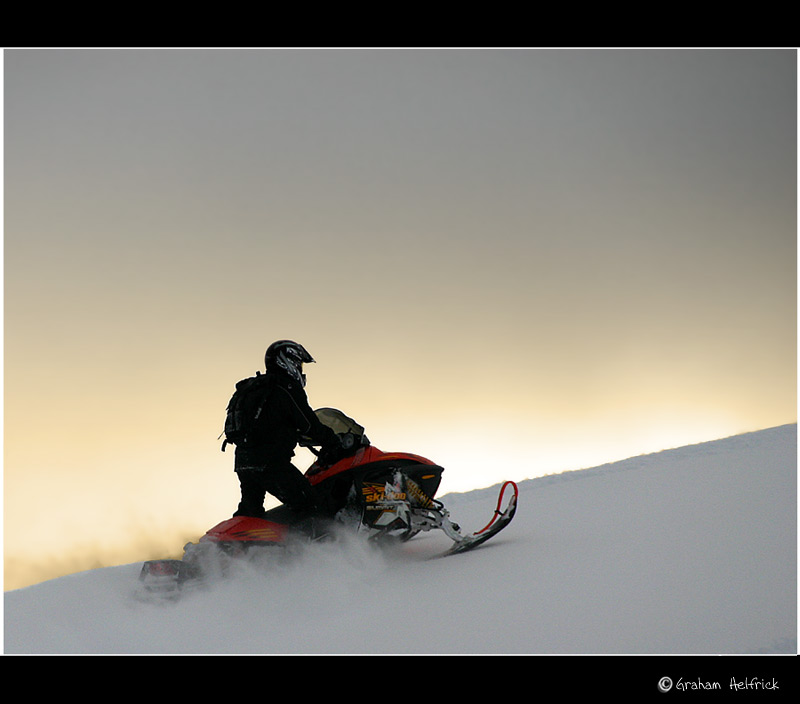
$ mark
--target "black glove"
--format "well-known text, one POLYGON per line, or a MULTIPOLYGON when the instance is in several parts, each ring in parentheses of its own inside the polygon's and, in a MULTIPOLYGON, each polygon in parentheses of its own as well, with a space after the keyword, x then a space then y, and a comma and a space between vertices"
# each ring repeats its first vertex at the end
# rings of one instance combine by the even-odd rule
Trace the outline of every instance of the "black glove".
POLYGON ((343 447, 340 436, 334 435, 333 439, 328 440, 322 446, 319 453, 319 463, 322 465, 329 466, 335 463, 344 456, 343 447))

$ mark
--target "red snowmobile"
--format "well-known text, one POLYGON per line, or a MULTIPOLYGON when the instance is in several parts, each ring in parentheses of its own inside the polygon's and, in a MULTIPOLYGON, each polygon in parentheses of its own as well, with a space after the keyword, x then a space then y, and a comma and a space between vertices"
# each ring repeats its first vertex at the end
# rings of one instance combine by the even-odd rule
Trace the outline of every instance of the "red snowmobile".
POLYGON ((516 483, 509 481, 502 483, 494 516, 484 529, 465 535, 436 497, 444 468, 423 457, 408 453, 386 453, 371 445, 362 426, 336 409, 324 408, 315 411, 320 420, 334 430, 340 438, 341 448, 337 456, 323 458, 314 449, 310 440, 300 442, 318 456, 306 474, 317 496, 319 510, 312 515, 295 512, 283 505, 266 512, 265 518, 233 517, 214 526, 196 543, 187 543, 182 560, 151 560, 144 563, 140 571, 138 597, 175 599, 187 588, 203 583, 210 576, 224 576, 232 559, 258 560, 275 558, 275 548, 289 549, 313 541, 335 537, 337 529, 366 534, 366 539, 378 542, 406 541, 420 532, 440 529, 454 542, 445 555, 471 550, 494 536, 510 523, 516 511, 518 494, 516 483))

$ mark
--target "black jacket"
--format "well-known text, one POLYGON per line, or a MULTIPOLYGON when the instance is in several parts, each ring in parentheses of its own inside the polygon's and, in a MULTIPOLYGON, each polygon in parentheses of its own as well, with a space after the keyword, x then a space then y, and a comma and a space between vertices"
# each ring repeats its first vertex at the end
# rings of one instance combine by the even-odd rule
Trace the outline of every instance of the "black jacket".
POLYGON ((257 429, 249 436, 247 444, 237 445, 235 456, 235 469, 262 468, 271 464, 284 464, 290 462, 300 437, 308 437, 324 448, 333 445, 337 442, 337 436, 331 429, 321 423, 309 405, 305 390, 296 382, 284 374, 277 372, 268 372, 265 379, 268 390, 267 403, 260 416, 257 429))

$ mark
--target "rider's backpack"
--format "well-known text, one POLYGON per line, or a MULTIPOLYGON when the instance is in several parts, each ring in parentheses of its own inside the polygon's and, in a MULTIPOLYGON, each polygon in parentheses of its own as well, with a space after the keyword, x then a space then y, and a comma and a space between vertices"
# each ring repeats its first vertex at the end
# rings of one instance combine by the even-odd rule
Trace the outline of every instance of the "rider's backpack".
POLYGON ((270 387, 267 382, 267 376, 257 372, 256 376, 243 379, 236 384, 236 389, 230 400, 226 410, 226 419, 223 433, 225 437, 221 450, 225 452, 226 444, 232 444, 239 445, 247 443, 249 435, 256 427, 269 397, 270 387))

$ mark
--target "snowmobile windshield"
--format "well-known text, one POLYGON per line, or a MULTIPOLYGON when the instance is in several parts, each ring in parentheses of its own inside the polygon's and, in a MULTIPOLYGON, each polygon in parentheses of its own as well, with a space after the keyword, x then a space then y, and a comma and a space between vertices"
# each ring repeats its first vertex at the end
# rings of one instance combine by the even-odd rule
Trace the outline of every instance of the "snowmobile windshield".
POLYGON ((329 427, 336 433, 340 435, 349 433, 359 438, 364 437, 364 427, 337 409, 331 408, 321 408, 314 411, 318 418, 323 424, 329 427))

